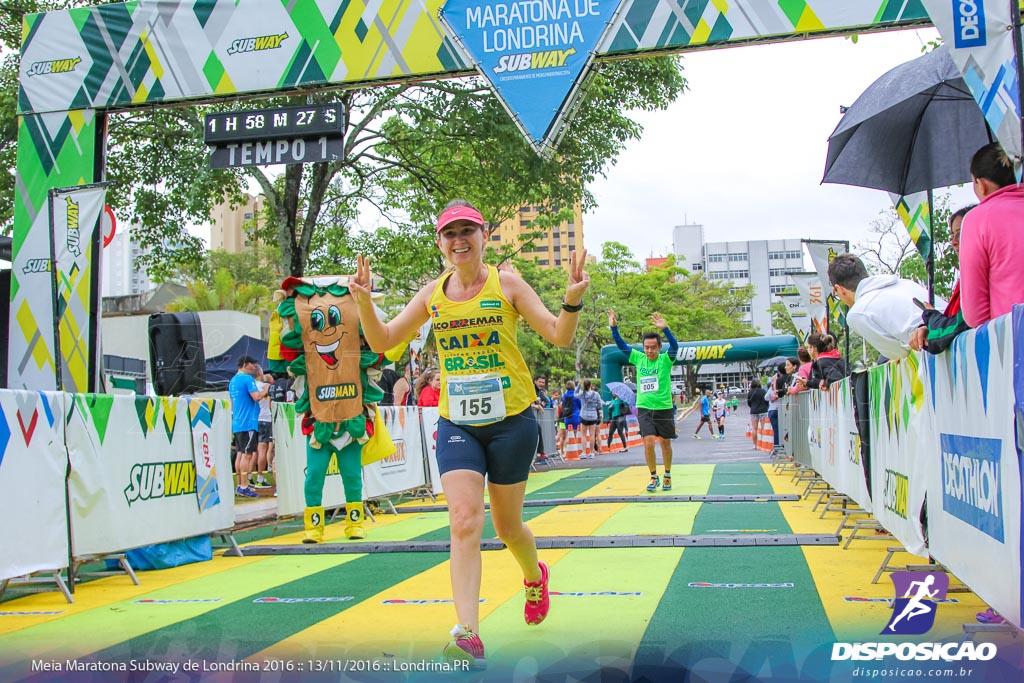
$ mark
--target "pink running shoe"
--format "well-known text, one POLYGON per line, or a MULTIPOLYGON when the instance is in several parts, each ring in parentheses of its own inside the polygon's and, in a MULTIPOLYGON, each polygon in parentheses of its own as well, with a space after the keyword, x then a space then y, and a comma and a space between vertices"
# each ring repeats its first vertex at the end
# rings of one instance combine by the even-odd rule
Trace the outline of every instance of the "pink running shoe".
POLYGON ((454 639, 443 649, 442 656, 444 661, 452 663, 459 662, 467 662, 470 669, 486 669, 486 662, 483 644, 479 636, 469 629, 457 624, 450 632, 454 639))
POLYGON ((976 620, 981 623, 988 624, 995 624, 1006 623, 1006 619, 996 613, 990 607, 989 609, 976 615, 976 620))
POLYGON ((549 611, 550 601, 548 589, 549 577, 549 568, 545 562, 539 562, 539 567, 542 575, 540 581, 536 583, 528 583, 524 580, 526 599, 524 610, 525 621, 529 625, 537 625, 544 621, 549 611))

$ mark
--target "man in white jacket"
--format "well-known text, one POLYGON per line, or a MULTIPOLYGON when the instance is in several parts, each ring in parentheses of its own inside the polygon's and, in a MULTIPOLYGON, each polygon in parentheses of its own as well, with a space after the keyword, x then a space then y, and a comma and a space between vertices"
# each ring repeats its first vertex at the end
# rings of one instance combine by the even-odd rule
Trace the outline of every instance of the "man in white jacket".
POLYGON ((842 254, 835 257, 829 265, 828 274, 836 296, 850 308, 845 318, 850 328, 859 334, 886 359, 897 359, 905 357, 910 353, 909 339, 914 330, 921 325, 921 309, 914 303, 914 299, 926 303, 928 296, 927 290, 916 282, 899 278, 895 275, 881 275, 869 276, 861 259, 851 254, 842 254))

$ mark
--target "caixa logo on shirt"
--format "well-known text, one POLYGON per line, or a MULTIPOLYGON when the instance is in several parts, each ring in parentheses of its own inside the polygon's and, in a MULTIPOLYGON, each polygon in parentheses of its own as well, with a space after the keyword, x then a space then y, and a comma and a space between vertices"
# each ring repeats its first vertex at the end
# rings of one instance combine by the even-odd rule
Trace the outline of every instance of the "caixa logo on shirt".
POLYGON ((984 0, 951 0, 952 4, 954 31, 954 44, 957 49, 980 47, 987 45, 987 38, 985 22, 984 0))

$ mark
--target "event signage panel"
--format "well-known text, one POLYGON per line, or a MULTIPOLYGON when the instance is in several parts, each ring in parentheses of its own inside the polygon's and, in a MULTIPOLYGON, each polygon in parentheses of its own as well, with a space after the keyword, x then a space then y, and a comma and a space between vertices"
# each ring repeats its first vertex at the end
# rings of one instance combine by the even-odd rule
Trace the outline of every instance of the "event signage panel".
POLYGON ((319 162, 336 160, 343 157, 345 142, 342 138, 322 136, 309 141, 303 138, 253 141, 229 144, 212 148, 210 159, 211 168, 218 168, 319 162))
POLYGON ((460 49, 483 75, 536 151, 548 156, 552 153, 598 47, 620 5, 619 0, 448 0, 439 13, 441 21, 460 49))
POLYGON ((314 138, 322 136, 341 136, 343 132, 343 105, 339 103, 293 106, 270 109, 236 111, 207 114, 204 120, 204 142, 209 145, 256 140, 266 140, 286 138, 314 138))

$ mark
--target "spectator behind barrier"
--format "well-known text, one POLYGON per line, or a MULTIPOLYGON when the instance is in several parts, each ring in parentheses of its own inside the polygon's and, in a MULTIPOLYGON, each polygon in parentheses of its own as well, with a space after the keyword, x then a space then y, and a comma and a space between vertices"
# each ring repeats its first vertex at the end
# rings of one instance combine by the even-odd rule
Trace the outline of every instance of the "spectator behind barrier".
MULTIPOLYGON (((913 332, 910 342, 911 349, 916 350, 924 349, 933 354, 942 353, 951 345, 956 336, 970 328, 964 319, 960 303, 960 279, 955 284, 952 294, 945 310, 941 313, 928 304, 922 314, 923 325, 913 332)), ((977 205, 973 204, 958 209, 949 217, 950 237, 950 244, 956 255, 960 254, 960 236, 965 215, 977 205)))
POLYGON ((861 258, 851 254, 839 254, 828 265, 828 275, 836 296, 849 307, 846 319, 850 329, 858 333, 882 355, 879 361, 906 357, 910 352, 909 338, 920 324, 920 310, 914 302, 914 298, 924 302, 928 300, 928 291, 918 283, 891 275, 881 275, 869 276, 861 258))
POLYGON ((960 256, 961 266, 961 303, 965 321, 971 327, 977 327, 1010 311, 1015 303, 1024 303, 1024 270, 1021 266, 1020 256, 1024 248, 1024 185, 1016 184, 1012 162, 998 144, 994 142, 980 149, 972 159, 970 168, 979 205, 964 217, 960 256))
MULTIPOLYGON (((836 347, 836 339, 828 333, 815 333, 808 336, 807 347, 812 361, 812 365, 809 378, 805 383, 807 388, 827 389, 833 382, 841 380, 849 374, 847 364, 836 347)), ((798 375, 797 382, 803 380, 798 375)))

